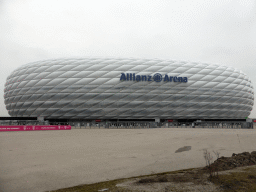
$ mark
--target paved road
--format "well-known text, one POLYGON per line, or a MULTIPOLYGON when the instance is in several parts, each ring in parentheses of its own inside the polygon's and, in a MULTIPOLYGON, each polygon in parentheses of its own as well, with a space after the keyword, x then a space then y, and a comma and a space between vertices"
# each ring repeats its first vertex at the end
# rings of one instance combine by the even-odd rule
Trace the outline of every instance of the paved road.
POLYGON ((51 190, 83 184, 154 173, 170 171, 189 168, 205 166, 205 161, 203 157, 203 149, 216 150, 220 152, 222 156, 230 156, 235 153, 256 151, 256 129, 190 129, 163 128, 159 129, 91 129, 77 130, 55 131, 7 132, 0 132, 0 191, 7 192, 35 192, 51 190), (175 154, 175 151, 185 146, 186 150, 175 154))

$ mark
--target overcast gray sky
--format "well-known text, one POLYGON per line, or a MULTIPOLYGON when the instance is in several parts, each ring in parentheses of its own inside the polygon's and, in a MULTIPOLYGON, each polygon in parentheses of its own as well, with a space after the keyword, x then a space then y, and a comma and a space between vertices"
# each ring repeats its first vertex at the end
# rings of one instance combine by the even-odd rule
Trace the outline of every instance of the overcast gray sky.
MULTIPOLYGON (((256 86, 256 45, 256 0, 250 0, 133 0, 36 0, 0 0, 0 61, 1 65, 0 78, 0 116, 9 116, 5 108, 3 96, 4 85, 7 77, 15 68, 27 63, 45 59, 65 57, 109 56, 120 57, 151 58, 170 59, 211 63, 232 66, 240 69, 247 74, 256 86)), ((250 117, 256 117, 256 111, 254 107, 250 117)))

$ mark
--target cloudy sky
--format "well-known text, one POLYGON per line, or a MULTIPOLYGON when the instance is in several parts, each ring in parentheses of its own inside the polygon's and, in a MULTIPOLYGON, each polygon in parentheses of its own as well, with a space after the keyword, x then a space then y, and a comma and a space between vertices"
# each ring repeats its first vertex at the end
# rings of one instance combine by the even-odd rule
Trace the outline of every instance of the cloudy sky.
MULTIPOLYGON (((211 63, 232 66, 240 69, 247 74, 256 87, 256 0, 130 0, 33 0, 0 0, 0 61, 1 65, 0 78, 0 116, 8 116, 4 103, 3 94, 4 86, 7 76, 16 68, 27 63, 51 58, 70 57, 104 56, 171 59, 211 63)), ((256 118, 256 109, 253 109, 250 117, 256 118)))

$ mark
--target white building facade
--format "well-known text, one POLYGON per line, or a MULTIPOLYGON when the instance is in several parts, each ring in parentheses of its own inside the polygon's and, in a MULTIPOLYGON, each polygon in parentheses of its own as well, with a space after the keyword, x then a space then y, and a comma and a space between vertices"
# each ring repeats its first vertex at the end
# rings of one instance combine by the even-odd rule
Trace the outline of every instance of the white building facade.
POLYGON ((186 62, 169 60, 151 59, 117 58, 66 58, 64 59, 57 59, 34 62, 22 66, 12 72, 8 77, 5 85, 4 96, 6 107, 10 116, 17 117, 44 117, 50 119, 169 119, 243 119, 249 116, 254 104, 254 95, 253 86, 248 76, 238 69, 230 67, 203 63, 186 62))

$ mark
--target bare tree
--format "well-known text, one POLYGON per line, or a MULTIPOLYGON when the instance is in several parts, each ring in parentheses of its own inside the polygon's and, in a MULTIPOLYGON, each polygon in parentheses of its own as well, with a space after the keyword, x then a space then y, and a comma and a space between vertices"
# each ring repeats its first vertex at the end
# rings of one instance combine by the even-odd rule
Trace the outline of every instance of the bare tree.
MULTIPOLYGON (((209 153, 207 149, 204 149, 204 157, 206 162, 206 166, 209 172, 211 178, 212 177, 217 175, 218 178, 218 167, 217 163, 213 165, 213 157, 210 152, 209 153)), ((213 152, 217 158, 218 160, 220 153, 217 151, 213 151, 213 152)))
POLYGON ((212 160, 213 158, 210 153, 207 149, 204 149, 204 157, 206 162, 206 166, 209 172, 211 178, 213 175, 213 171, 211 166, 210 165, 212 164, 212 160))
MULTIPOLYGON (((217 174, 217 178, 219 175, 218 174, 219 168, 218 170, 218 165, 216 162, 215 165, 214 169, 216 170, 214 170, 217 174)), ((221 152, 215 151, 213 151, 217 159, 219 159, 220 153, 221 152)))

